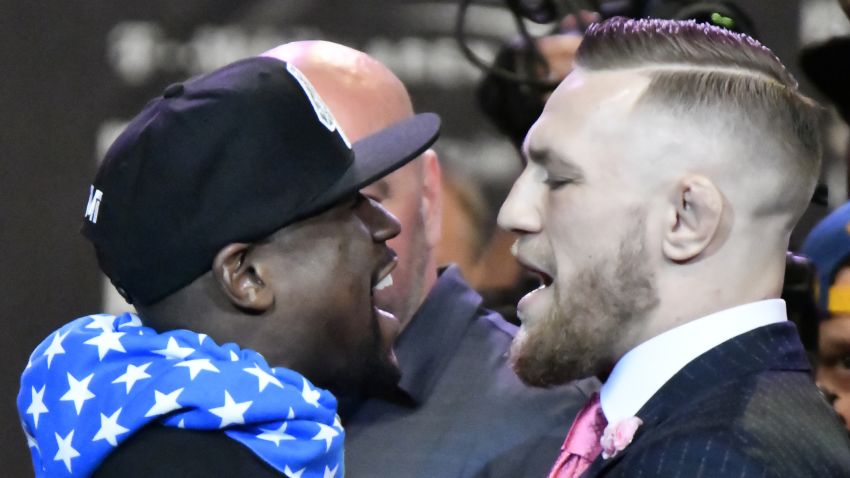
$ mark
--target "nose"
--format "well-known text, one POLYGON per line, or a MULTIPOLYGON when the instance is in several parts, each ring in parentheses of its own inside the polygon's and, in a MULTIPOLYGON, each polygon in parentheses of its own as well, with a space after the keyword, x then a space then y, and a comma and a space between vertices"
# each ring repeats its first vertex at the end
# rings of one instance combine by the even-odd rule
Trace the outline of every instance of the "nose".
POLYGON ((532 181, 530 169, 526 168, 513 185, 509 194, 500 208, 497 221, 500 227, 506 230, 522 234, 535 233, 540 232, 542 224, 540 210, 540 195, 539 186, 532 181))
POLYGON ((387 210, 380 204, 369 198, 365 198, 358 209, 361 219, 368 228, 373 238, 374 242, 384 242, 397 236, 401 231, 401 225, 394 215, 387 210))

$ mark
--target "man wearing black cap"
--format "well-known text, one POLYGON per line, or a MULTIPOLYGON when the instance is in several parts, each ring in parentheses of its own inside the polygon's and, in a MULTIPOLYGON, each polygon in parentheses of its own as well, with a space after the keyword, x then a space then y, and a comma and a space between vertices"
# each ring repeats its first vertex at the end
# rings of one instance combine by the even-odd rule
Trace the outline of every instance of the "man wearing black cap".
POLYGON ((342 434, 332 393, 362 394, 399 378, 391 346, 399 327, 394 317, 373 305, 373 289, 383 287, 397 260, 385 241, 399 234, 398 222, 378 204, 357 193, 359 189, 418 156, 436 139, 440 122, 434 114, 417 115, 351 145, 306 77, 293 66, 272 58, 250 58, 169 88, 134 119, 109 150, 90 190, 82 232, 93 242, 101 268, 139 314, 85 316, 62 327, 36 348, 22 377, 18 405, 37 476, 279 476, 280 472, 293 477, 342 476, 342 434))

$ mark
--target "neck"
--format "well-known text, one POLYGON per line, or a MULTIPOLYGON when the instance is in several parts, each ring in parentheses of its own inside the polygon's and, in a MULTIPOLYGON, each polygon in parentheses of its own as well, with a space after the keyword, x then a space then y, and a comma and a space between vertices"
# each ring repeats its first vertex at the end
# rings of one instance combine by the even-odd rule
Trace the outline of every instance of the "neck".
POLYGON ((137 310, 145 325, 150 327, 160 332, 177 329, 186 329, 206 333, 214 337, 210 330, 210 325, 227 322, 219 319, 226 308, 216 303, 221 295, 212 290, 213 284, 203 276, 192 283, 153 304, 136 306, 137 310))
POLYGON ((784 252, 764 261, 749 261, 742 260, 726 261, 718 266, 718 260, 713 264, 674 265, 668 268, 667 274, 660 274, 658 280, 659 306, 646 317, 634 320, 635 327, 625 336, 623 353, 651 338, 679 326, 710 314, 745 304, 781 296, 785 262, 784 252))
POLYGON ((411 321, 413 317, 420 308, 427 298, 437 281, 438 275, 436 261, 432 253, 429 257, 425 266, 418 298, 410 302, 406 311, 398 318, 400 322, 400 330, 404 330, 411 321))

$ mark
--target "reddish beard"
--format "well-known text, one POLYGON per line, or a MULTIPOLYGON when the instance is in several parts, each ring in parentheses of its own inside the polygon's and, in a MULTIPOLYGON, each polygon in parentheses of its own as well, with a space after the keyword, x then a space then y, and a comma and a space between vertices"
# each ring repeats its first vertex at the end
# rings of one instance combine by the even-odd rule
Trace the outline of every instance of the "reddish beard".
POLYGON ((637 320, 642 320, 659 302, 652 269, 645 253, 646 246, 642 234, 641 220, 622 240, 616 260, 601 260, 575 273, 569 280, 561 282, 569 287, 567 291, 552 283, 555 304, 545 316, 522 326, 511 347, 511 360, 513 368, 522 381, 531 386, 547 387, 590 376, 606 376, 622 353, 617 350, 621 334, 637 320))

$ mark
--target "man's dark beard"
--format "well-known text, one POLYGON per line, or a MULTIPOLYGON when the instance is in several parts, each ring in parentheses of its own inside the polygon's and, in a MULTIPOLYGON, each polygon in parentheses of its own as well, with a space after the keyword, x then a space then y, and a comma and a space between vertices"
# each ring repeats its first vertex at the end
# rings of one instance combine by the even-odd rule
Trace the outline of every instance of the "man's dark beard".
POLYGON ((356 355, 359 363, 353 364, 345 369, 345 376, 337 376, 327 388, 342 402, 356 403, 367 397, 391 397, 396 391, 401 375, 401 371, 389 358, 389 352, 383 345, 380 327, 377 321, 371 321, 371 327, 370 340, 366 340, 359 346, 359 351, 356 355))
POLYGON ((379 397, 386 396, 394 391, 401 377, 401 372, 398 366, 390 361, 388 357, 390 351, 384 348, 378 323, 373 321, 373 343, 370 351, 366 354, 367 359, 364 365, 366 373, 362 391, 364 396, 375 396, 379 397))
POLYGON ((658 305, 658 298, 654 283, 654 276, 645 253, 645 242, 642 238, 641 220, 621 242, 620 249, 614 261, 603 261, 576 273, 567 292, 556 288, 555 305, 547 316, 520 332, 511 347, 511 359, 514 370, 524 383, 532 386, 547 387, 594 375, 608 374, 618 358, 612 350, 618 340, 620 334, 632 320, 638 320, 658 305))

